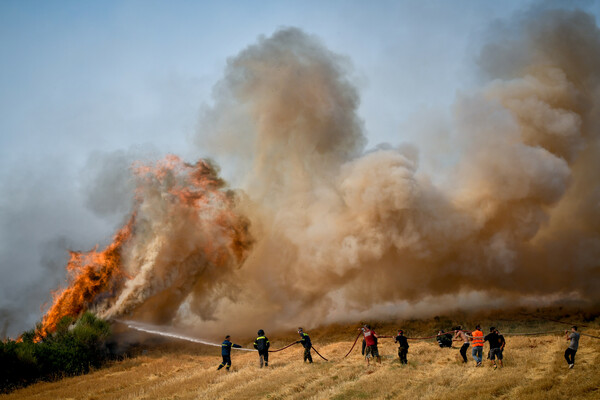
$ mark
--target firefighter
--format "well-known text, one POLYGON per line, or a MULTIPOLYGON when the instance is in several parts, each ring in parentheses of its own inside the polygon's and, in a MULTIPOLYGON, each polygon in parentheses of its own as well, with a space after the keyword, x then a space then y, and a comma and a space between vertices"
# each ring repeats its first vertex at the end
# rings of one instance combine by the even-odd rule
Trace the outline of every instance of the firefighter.
POLYGON ((225 366, 227 371, 229 371, 231 366, 231 348, 239 348, 243 347, 237 344, 233 344, 229 339, 230 339, 230 335, 227 335, 224 340, 222 344, 222 356, 223 360, 221 364, 219 366, 217 370, 221 370, 225 366))
POLYGON ((259 356, 259 362, 260 368, 263 368, 263 362, 265 367, 268 366, 268 351, 270 344, 268 338, 264 335, 264 330, 261 329, 257 332, 258 336, 254 343, 254 349, 258 350, 259 356))
POLYGON ((400 360, 401 364, 407 364, 407 354, 409 347, 409 343, 408 345, 407 339, 403 334, 403 330, 398 330, 398 335, 395 339, 395 343, 399 343, 398 353, 400 360))
POLYGON ((313 362, 311 354, 311 350, 312 346, 311 340, 308 334, 304 332, 302 327, 298 327, 298 334, 300 335, 301 339, 295 343, 300 343, 303 345, 304 349, 304 355, 303 359, 305 363, 308 359, 309 364, 313 362))

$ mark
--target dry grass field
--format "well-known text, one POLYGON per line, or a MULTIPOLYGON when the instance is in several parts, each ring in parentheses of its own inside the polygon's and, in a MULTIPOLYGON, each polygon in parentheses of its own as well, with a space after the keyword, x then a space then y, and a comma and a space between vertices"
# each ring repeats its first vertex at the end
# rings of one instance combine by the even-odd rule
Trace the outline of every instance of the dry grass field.
MULTIPOLYGON (((360 353, 360 340, 349 358, 343 358, 353 342, 358 325, 331 325, 324 328, 309 330, 315 346, 330 361, 326 362, 314 355, 315 363, 311 365, 302 363, 302 348, 298 345, 278 353, 272 353, 269 368, 258 369, 257 353, 234 351, 232 372, 215 370, 221 360, 218 348, 184 342, 166 342, 159 345, 149 345, 140 353, 83 376, 71 377, 53 382, 43 382, 3 395, 0 399, 291 399, 468 399, 600 399, 600 340, 582 336, 574 370, 568 369, 563 354, 567 344, 562 334, 549 334, 537 336, 506 336, 505 367, 494 371, 487 362, 483 368, 476 368, 469 351, 469 363, 465 366, 460 361, 457 342, 454 349, 440 349, 434 340, 410 341, 409 365, 403 366, 399 363, 393 339, 380 339, 381 365, 367 366, 360 353)), ((548 321, 529 319, 520 319, 462 318, 377 323, 375 327, 379 334, 392 335, 398 327, 404 328, 410 336, 435 334, 438 328, 449 328, 458 322, 470 327, 479 322, 486 329, 491 325, 498 326, 503 333, 563 330, 569 326, 548 321)), ((297 340, 293 331, 277 335, 267 332, 275 349, 297 340)), ((600 337, 599 322, 597 318, 579 331, 600 337)), ((250 348, 252 338, 241 340, 233 341, 250 348)), ((574 315, 570 321, 579 321, 574 315)))

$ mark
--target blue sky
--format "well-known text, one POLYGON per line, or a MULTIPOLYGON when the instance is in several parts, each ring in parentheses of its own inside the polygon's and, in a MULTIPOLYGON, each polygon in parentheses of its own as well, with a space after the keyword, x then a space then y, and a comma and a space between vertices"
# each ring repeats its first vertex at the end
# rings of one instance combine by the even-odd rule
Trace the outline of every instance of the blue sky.
MULTIPOLYGON (((50 148, 69 153, 83 149, 110 150, 148 142, 176 152, 187 146, 186 135, 194 127, 197 110, 201 103, 210 101, 210 90, 221 74, 227 58, 236 54, 262 34, 269 35, 280 26, 297 26, 322 38, 330 49, 350 57, 355 66, 362 97, 361 111, 372 143, 397 140, 397 126, 401 119, 419 107, 451 103, 456 88, 468 83, 469 75, 463 71, 472 48, 490 23, 523 7, 522 2, 449 2, 438 1, 380 2, 370 5, 365 2, 163 2, 141 1, 107 2, 51 2, 10 1, 2 3, 0 41, 3 69, 0 80, 3 89, 0 95, 3 158, 27 154, 46 156, 50 148)), ((78 162, 85 160, 85 154, 77 154, 78 162)))
MULTIPOLYGON (((199 108, 211 102, 211 89, 222 75, 226 60, 257 40, 258 35, 270 35, 280 26, 295 26, 320 37, 330 50, 348 56, 354 66, 354 79, 361 97, 360 116, 364 120, 370 148, 381 142, 396 144, 407 141, 419 144, 431 140, 410 127, 413 119, 448 112, 457 92, 480 84, 475 61, 479 47, 493 25, 532 5, 530 1, 236 1, 47 1, 5 0, 0 3, 0 274, 0 335, 7 326, 9 334, 32 326, 40 316, 40 305, 49 299, 47 293, 64 279, 65 248, 87 249, 108 239, 127 211, 115 201, 114 212, 100 212, 89 205, 89 177, 98 172, 96 160, 104 154, 163 154, 171 151, 190 160, 206 154, 190 140, 198 128, 199 108), (17 319, 11 311, 19 307, 26 309, 17 319)), ((600 16, 596 0, 573 3, 600 16)))

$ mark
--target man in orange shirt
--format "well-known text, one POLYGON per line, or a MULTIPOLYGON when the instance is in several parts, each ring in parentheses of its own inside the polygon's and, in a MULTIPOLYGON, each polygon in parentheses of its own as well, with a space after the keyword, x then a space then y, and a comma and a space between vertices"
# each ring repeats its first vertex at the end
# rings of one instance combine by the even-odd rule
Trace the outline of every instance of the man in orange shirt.
POLYGON ((482 357, 484 340, 483 333, 481 330, 479 325, 477 325, 476 330, 472 332, 471 337, 472 335, 472 343, 473 347, 472 351, 472 355, 475 361, 477 362, 476 367, 482 366, 482 357))

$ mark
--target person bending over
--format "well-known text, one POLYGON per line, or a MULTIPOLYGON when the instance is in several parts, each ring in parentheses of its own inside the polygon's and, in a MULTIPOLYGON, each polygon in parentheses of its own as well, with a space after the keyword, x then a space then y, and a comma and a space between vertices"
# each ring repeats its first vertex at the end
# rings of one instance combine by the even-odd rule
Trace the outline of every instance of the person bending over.
POLYGON ((303 330, 303 328, 299 327, 298 329, 298 333, 301 337, 301 340, 300 340, 295 343, 300 343, 303 345, 304 349, 304 359, 303 357, 304 362, 308 361, 309 363, 313 362, 311 354, 311 350, 312 346, 311 340, 308 334, 306 334, 303 330))

